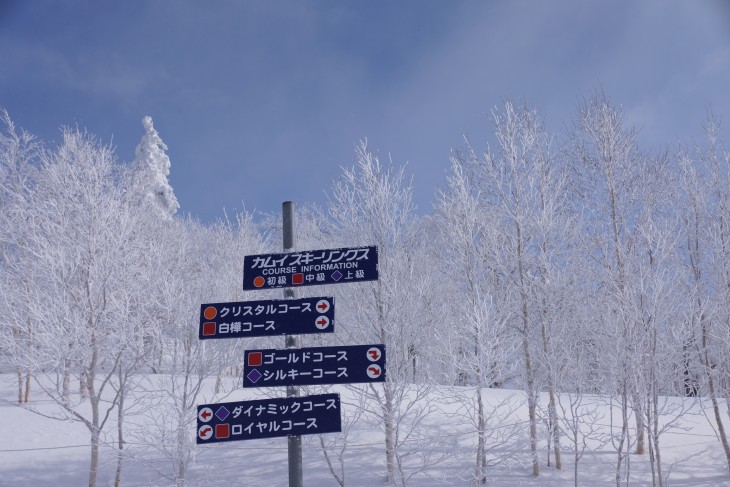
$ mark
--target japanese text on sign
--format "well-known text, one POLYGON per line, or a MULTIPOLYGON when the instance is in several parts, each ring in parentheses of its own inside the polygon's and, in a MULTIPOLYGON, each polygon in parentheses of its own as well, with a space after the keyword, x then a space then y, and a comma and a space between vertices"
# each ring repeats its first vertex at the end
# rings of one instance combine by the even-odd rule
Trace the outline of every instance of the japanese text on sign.
POLYGON ((378 259, 377 246, 366 247, 346 248, 248 256, 244 257, 244 271, 243 290, 249 290, 267 288, 287 287, 378 280, 378 259))
POLYGON ((286 349, 250 350, 245 352, 243 387, 257 387, 311 385, 383 382, 385 378, 385 345, 365 345, 330 347, 317 347, 297 349, 286 349))
POLYGON ((324 394, 310 396, 212 404, 198 405, 197 436, 197 444, 265 438, 294 435, 317 434, 341 431, 340 406, 339 394, 324 394))
POLYGON ((312 297, 293 300, 274 300, 202 304, 200 310, 199 339, 233 338, 297 334, 334 333, 334 297, 312 297))

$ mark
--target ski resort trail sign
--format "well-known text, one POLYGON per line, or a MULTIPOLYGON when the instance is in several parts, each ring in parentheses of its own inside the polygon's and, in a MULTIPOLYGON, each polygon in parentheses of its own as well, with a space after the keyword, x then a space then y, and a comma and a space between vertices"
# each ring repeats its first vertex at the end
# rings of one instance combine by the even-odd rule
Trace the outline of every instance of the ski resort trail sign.
POLYGON ((298 349, 281 349, 249 350, 245 351, 243 388, 316 385, 384 382, 386 357, 384 344, 366 345, 302 348, 298 349))
POLYGON ((376 246, 345 248, 244 256, 243 283, 243 290, 250 290, 276 288, 293 288, 304 286, 378 280, 378 252, 376 246))
POLYGON ((231 441, 300 435, 341 432, 340 398, 338 394, 323 394, 303 397, 277 398, 248 401, 198 405, 197 430, 196 444, 205 444, 231 441))
POLYGON ((335 297, 311 297, 291 300, 270 300, 239 302, 202 304, 200 310, 199 340, 209 339, 238 338, 301 334, 334 333, 335 297))

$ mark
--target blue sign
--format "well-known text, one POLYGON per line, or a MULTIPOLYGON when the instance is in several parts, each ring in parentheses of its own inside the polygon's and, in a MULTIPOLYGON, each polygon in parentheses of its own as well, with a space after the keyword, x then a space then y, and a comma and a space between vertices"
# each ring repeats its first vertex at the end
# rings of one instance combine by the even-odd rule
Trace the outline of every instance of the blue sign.
POLYGON ((353 383, 369 383, 385 381, 385 365, 386 361, 385 346, 381 344, 373 345, 318 347, 294 349, 245 350, 243 388, 259 387, 314 385, 353 383))
POLYGON ((250 290, 356 282, 378 280, 378 252, 375 246, 367 247, 345 248, 324 250, 244 256, 243 290, 250 290))
POLYGON ((340 394, 323 394, 309 396, 211 404, 197 406, 197 444, 204 444, 243 440, 299 435, 341 432, 340 394))
POLYGON ((335 302, 333 297, 312 297, 300 299, 201 304, 200 312, 199 339, 241 338, 280 335, 334 333, 334 322, 335 302))

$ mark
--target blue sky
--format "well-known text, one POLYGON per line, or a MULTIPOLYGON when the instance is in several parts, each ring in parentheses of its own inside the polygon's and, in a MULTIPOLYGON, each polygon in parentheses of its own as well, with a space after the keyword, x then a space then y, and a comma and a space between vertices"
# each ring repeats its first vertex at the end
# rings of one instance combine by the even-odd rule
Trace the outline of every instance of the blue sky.
POLYGON ((131 161, 142 133, 141 117, 151 115, 172 159, 171 182, 183 211, 208 222, 237 209, 279 211, 282 200, 324 204, 333 181, 340 176, 340 167, 354 164, 354 144, 366 137, 371 149, 413 173, 414 199, 421 213, 430 213, 435 188, 443 182, 451 148, 460 145, 464 133, 483 148, 490 135, 489 111, 505 97, 522 98, 543 112, 549 130, 559 132, 571 121, 579 98, 601 86, 616 104, 624 106, 626 122, 640 127, 640 141, 647 151, 699 138, 706 108, 730 118, 730 1, 621 0, 608 2, 577 0, 539 1, 380 0, 174 1, 0 0, 0 103, 18 124, 47 140, 58 140, 60 125, 77 125, 116 145, 119 160, 131 161))

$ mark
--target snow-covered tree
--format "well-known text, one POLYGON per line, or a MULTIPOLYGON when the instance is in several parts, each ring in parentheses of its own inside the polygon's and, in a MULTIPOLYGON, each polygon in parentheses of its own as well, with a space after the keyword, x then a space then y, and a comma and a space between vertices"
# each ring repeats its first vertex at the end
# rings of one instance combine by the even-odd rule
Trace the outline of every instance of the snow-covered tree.
POLYGON ((494 214, 488 211, 482 200, 483 195, 467 158, 457 150, 451 159, 451 166, 446 189, 439 193, 433 225, 439 231, 432 243, 434 260, 439 263, 440 276, 442 304, 441 316, 449 317, 434 329, 435 349, 440 351, 440 380, 448 379, 460 386, 474 386, 474 393, 458 398, 466 417, 472 418, 477 437, 476 462, 473 480, 483 483, 488 479, 487 467, 490 462, 487 451, 503 442, 490 437, 496 425, 487 422, 499 420, 486 402, 484 388, 500 386, 510 375, 509 364, 516 351, 516 340, 509 326, 513 310, 506 304, 511 298, 509 289, 501 284, 500 278, 489 258, 491 248, 500 244, 498 234, 494 229, 494 214))
POLYGON ((145 132, 135 151, 135 158, 133 165, 136 176, 135 187, 131 189, 137 196, 142 198, 146 203, 158 209, 162 215, 168 218, 172 217, 178 209, 179 205, 168 179, 171 165, 170 160, 165 151, 168 149, 155 128, 151 117, 145 116, 142 120, 145 132))
POLYGON ((686 243, 684 255, 687 278, 685 312, 691 330, 686 341, 685 388, 692 392, 695 387, 691 374, 696 373, 703 378, 704 386, 702 392, 709 398, 718 436, 723 448, 727 465, 730 470, 730 440, 726 422, 722 414, 722 408, 727 406, 728 389, 722 389, 730 368, 729 340, 730 304, 730 222, 730 152, 724 148, 720 134, 720 121, 714 114, 710 113, 705 125, 707 140, 704 146, 696 146, 692 152, 685 151, 679 154, 681 202, 680 215, 683 222, 683 237, 686 243), (699 364, 690 368, 689 363, 699 364))
POLYGON ((660 202, 668 200, 661 190, 667 187, 666 158, 650 157, 638 149, 635 129, 624 127, 622 108, 613 106, 607 96, 599 91, 592 98, 581 103, 572 137, 572 163, 575 171, 581 211, 588 215, 582 230, 582 240, 586 254, 591 256, 588 272, 595 291, 588 298, 595 311, 592 321, 604 343, 601 359, 608 379, 602 391, 618 399, 622 413, 620 429, 613 443, 617 451, 616 478, 617 486, 628 473, 629 452, 632 442, 629 423, 632 411, 636 424, 636 454, 645 453, 647 392, 660 385, 656 340, 672 315, 666 280, 671 273, 667 273, 675 247, 670 236, 672 231, 660 202))
MULTIPOLYGON (((503 108, 493 112, 496 147, 480 156, 467 140, 465 150, 456 152, 455 161, 460 171, 466 171, 474 204, 482 216, 484 228, 490 229, 481 236, 491 238, 479 256, 482 274, 488 274, 495 283, 491 289, 492 299, 507 293, 508 297, 499 299, 500 307, 497 316, 508 316, 513 338, 518 343, 522 361, 522 384, 526 392, 529 417, 529 434, 533 475, 538 476, 540 472, 538 453, 538 393, 544 383, 549 393, 548 418, 550 444, 554 446, 556 468, 561 466, 559 433, 556 404, 560 369, 559 354, 560 335, 565 329, 572 289, 569 254, 574 236, 574 226, 565 194, 567 185, 564 173, 553 157, 551 139, 545 131, 540 116, 527 106, 506 101, 503 108)), ((482 299, 489 297, 482 291, 482 299)))
POLYGON ((30 256, 22 265, 32 282, 33 295, 28 298, 32 319, 37 325, 36 337, 42 364, 58 371, 60 379, 52 383, 44 379, 38 379, 39 386, 61 407, 61 418, 79 421, 89 430, 91 438, 90 486, 96 485, 101 435, 119 398, 118 389, 111 391, 121 359, 134 335, 130 332, 124 296, 135 285, 129 270, 135 268, 139 255, 134 244, 134 215, 125 204, 112 150, 89 135, 76 129, 64 129, 62 143, 57 149, 43 152, 41 169, 25 212, 29 235, 24 244, 24 252, 30 256), (79 382, 79 395, 72 394, 70 388, 72 376, 79 382))
POLYGON ((387 351, 387 366, 386 383, 374 384, 362 390, 369 396, 372 406, 368 412, 378 418, 385 436, 386 478, 387 483, 396 481, 396 473, 403 485, 416 472, 425 468, 424 462, 409 464, 405 461, 409 458, 425 460, 426 451, 407 450, 406 440, 419 438, 419 426, 428 413, 428 406, 421 401, 429 390, 422 384, 408 384, 412 379, 412 360, 414 353, 423 342, 428 327, 420 318, 424 313, 424 298, 430 282, 428 266, 422 265, 423 242, 418 240, 410 186, 404 180, 403 168, 397 169, 381 164, 377 156, 368 150, 364 142, 357 147, 357 166, 344 170, 341 180, 335 186, 329 207, 339 239, 343 246, 377 245, 379 253, 379 279, 375 282, 351 284, 337 294, 345 298, 338 301, 338 310, 350 308, 352 312, 346 322, 350 324, 349 336, 364 343, 384 343, 387 351))
POLYGON ((33 135, 23 130, 17 130, 7 111, 0 109, 0 123, 4 126, 0 134, 0 292, 6 311, 0 321, 0 363, 8 361, 16 368, 18 376, 18 403, 27 403, 30 399, 32 376, 32 357, 34 353, 34 324, 29 312, 28 303, 29 296, 33 291, 29 276, 23 268, 28 256, 24 251, 28 233, 28 227, 25 221, 25 211, 28 206, 28 198, 32 191, 40 145, 33 135))

